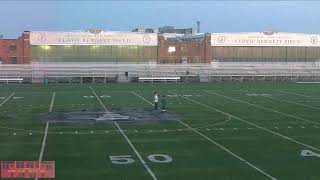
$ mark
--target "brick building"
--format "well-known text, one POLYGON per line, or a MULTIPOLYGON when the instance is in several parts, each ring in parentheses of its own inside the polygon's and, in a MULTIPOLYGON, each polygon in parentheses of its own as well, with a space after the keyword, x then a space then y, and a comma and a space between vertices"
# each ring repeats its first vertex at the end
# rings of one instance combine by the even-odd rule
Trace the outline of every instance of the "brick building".
POLYGON ((158 63, 211 63, 211 54, 210 33, 205 34, 197 35, 186 35, 164 34, 158 34, 158 63))
POLYGON ((29 32, 25 31, 27 32, 23 32, 21 36, 17 39, 0 39, 0 63, 5 64, 26 64, 30 63, 30 47, 29 36, 29 32))
POLYGON ((119 63, 123 62, 138 63, 211 63, 212 61, 229 62, 294 62, 311 62, 320 61, 320 34, 314 34, 295 33, 279 32, 256 32, 234 33, 215 33, 195 34, 157 33, 135 32, 113 32, 98 30, 87 30, 89 31, 71 32, 31 32, 25 31, 18 39, 0 39, 0 63, 5 64, 26 64, 34 62, 108 62, 119 63))
MULTIPOLYGON (((97 39, 104 42, 88 42, 89 38, 84 42, 79 43, 79 39, 71 38, 77 36, 81 37, 86 36, 95 37, 102 32, 82 32, 77 34, 72 32, 29 32, 25 31, 18 39, 0 39, 0 59, 3 64, 27 64, 31 62, 81 62, 85 61, 96 62, 129 62, 144 63, 148 62, 165 63, 209 63, 211 59, 210 46, 210 34, 195 35, 189 34, 171 34, 171 35, 152 33, 115 33, 111 32, 116 38, 110 39, 111 35, 107 34, 109 39, 97 39), (148 42, 152 40, 156 40, 151 44, 148 42), (141 36, 141 42, 138 41, 141 36), (174 51, 169 51, 174 48, 174 51), (60 34, 65 33, 64 36, 60 34)), ((85 40, 82 37, 81 41, 85 40)))

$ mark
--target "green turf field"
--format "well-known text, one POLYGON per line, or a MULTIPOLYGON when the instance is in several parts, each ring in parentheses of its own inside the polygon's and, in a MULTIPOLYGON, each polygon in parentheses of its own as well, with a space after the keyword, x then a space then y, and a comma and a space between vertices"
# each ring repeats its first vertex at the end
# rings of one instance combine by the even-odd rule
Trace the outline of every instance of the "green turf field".
POLYGON ((42 160, 55 160, 56 179, 63 180, 211 180, 258 180, 269 179, 292 180, 320 180, 320 84, 291 84, 227 83, 225 84, 122 84, 92 85, 92 90, 86 85, 20 85, 0 86, 0 160, 38 160, 43 148, 42 160), (39 113, 54 112, 64 110, 78 110, 82 108, 139 107, 152 111, 153 91, 157 90, 161 94, 168 95, 167 100, 168 110, 179 113, 182 117, 182 121, 175 121, 142 125, 125 124, 120 122, 112 124, 81 125, 59 124, 49 123, 45 146, 42 144, 47 124, 39 121, 39 113), (82 96, 94 96, 86 99, 82 96), (102 95, 111 96, 103 99, 102 95), (301 151, 309 153, 301 155, 301 151))

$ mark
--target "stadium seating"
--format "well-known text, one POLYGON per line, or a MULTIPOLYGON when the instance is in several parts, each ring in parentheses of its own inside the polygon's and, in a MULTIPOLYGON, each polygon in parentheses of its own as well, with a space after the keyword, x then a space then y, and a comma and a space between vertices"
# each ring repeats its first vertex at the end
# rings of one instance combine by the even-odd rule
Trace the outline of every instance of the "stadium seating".
POLYGON ((106 82, 112 80, 116 81, 117 78, 121 76, 128 76, 129 79, 138 78, 153 78, 168 79, 172 78, 176 80, 181 80, 186 77, 207 77, 211 81, 217 81, 234 80, 238 81, 247 80, 257 80, 262 81, 266 80, 277 81, 320 81, 320 68, 319 63, 311 62, 290 62, 286 63, 274 62, 240 62, 214 62, 216 63, 208 64, 151 64, 147 63, 143 64, 117 63, 119 64, 109 63, 43 63, 45 64, 37 63, 18 65, 0 65, 0 78, 22 78, 24 82, 42 83, 45 79, 58 82, 63 79, 70 83, 72 81, 78 77, 80 84, 84 78, 91 78, 90 82, 94 82, 98 80, 102 82, 106 82))

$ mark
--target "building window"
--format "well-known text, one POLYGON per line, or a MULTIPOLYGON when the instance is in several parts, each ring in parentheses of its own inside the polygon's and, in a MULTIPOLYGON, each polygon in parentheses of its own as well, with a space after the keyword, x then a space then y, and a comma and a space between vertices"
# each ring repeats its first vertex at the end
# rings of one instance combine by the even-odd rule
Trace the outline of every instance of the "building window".
POLYGON ((17 47, 16 45, 10 45, 9 49, 10 47, 10 51, 16 51, 17 47))
POLYGON ((168 49, 169 54, 170 53, 174 53, 176 51, 176 47, 174 46, 169 46, 168 49))
POLYGON ((11 57, 10 60, 11 60, 11 64, 17 64, 17 57, 11 57))

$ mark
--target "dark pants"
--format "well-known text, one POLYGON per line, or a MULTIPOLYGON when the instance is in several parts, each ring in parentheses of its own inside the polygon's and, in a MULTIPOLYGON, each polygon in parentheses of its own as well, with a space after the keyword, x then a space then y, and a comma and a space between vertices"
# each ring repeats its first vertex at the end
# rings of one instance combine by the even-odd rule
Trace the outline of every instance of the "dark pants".
POLYGON ((154 105, 155 110, 158 110, 158 102, 155 102, 154 105))

